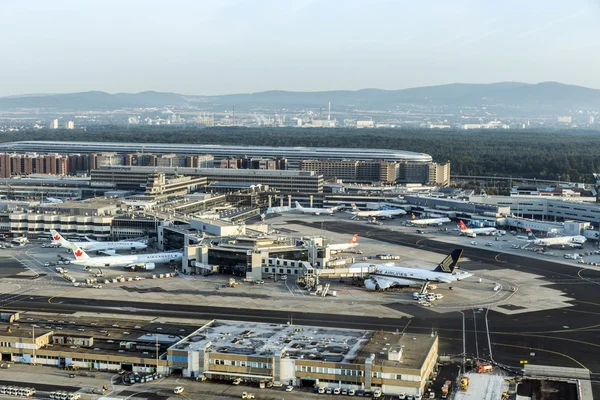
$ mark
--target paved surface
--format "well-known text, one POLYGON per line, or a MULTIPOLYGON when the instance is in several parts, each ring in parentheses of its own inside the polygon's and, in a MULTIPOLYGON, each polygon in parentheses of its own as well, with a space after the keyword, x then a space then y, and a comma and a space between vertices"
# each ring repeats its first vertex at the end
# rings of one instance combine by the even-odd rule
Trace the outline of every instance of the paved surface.
POLYGON ((91 389, 99 389, 105 384, 109 389, 103 396, 132 399, 163 400, 185 399, 190 400, 229 399, 240 399, 243 391, 255 394, 258 399, 266 399, 279 400, 283 398, 290 400, 296 400, 310 398, 323 398, 323 395, 313 394, 309 388, 297 388, 292 392, 285 392, 283 388, 261 389, 255 386, 247 386, 243 385, 235 386, 228 383, 212 382, 198 382, 187 379, 179 379, 174 376, 143 384, 127 385, 122 383, 121 376, 107 373, 95 373, 95 378, 81 377, 69 378, 67 372, 51 367, 21 365, 13 364, 9 370, 0 369, 0 383, 14 386, 35 387, 37 391, 34 398, 47 399, 51 391, 61 390, 80 393, 83 400, 98 399, 101 395, 95 395, 86 393, 91 389), (184 387, 184 393, 180 395, 175 395, 172 390, 178 386, 184 387))
MULTIPOLYGON (((443 304, 432 309, 421 308, 408 301, 400 301, 410 296, 405 294, 385 294, 367 293, 350 289, 344 300, 315 300, 292 293, 297 289, 272 284, 273 296, 278 299, 294 298, 295 309, 313 309, 319 312, 302 312, 276 309, 279 304, 269 301, 267 310, 263 298, 255 296, 255 308, 246 308, 246 297, 240 296, 239 302, 235 302, 236 296, 217 296, 229 301, 200 301, 188 294, 150 293, 159 296, 142 301, 148 293, 130 293, 116 287, 95 292, 90 289, 74 289, 51 270, 43 269, 41 260, 24 249, 18 250, 14 257, 34 270, 17 273, 29 274, 27 279, 1 279, 0 286, 0 307, 9 309, 61 311, 66 313, 89 312, 113 313, 122 317, 127 314, 204 319, 218 318, 235 320, 302 324, 361 329, 404 330, 407 334, 436 332, 440 337, 440 353, 485 358, 515 367, 525 360, 532 363, 587 368, 597 375, 600 371, 598 331, 600 327, 600 304, 597 293, 600 282, 600 272, 541 258, 532 258, 480 248, 469 248, 465 252, 464 268, 480 274, 519 285, 519 294, 501 303, 477 306, 477 302, 462 307, 445 309, 443 304), (297 307, 298 301, 314 303, 315 307, 297 307), (113 295, 118 292, 127 294, 127 302, 113 295), (361 299, 358 305, 349 300, 356 294, 361 299), (352 309, 345 315, 336 311, 343 307, 352 309), (58 289, 62 296, 54 298, 58 289), (534 281, 543 282, 535 287, 534 281)), ((457 245, 421 235, 392 231, 388 228, 337 220, 323 224, 304 218, 293 223, 315 230, 323 229, 345 236, 356 233, 383 248, 393 245, 412 254, 414 259, 423 258, 432 263, 438 261, 457 245)), ((190 287, 201 286, 206 291, 214 291, 214 282, 189 279, 190 287)), ((171 285, 162 280, 159 286, 171 285)), ((206 297, 212 300, 215 292, 206 297)), ((6 275, 14 277, 15 272, 6 275)))

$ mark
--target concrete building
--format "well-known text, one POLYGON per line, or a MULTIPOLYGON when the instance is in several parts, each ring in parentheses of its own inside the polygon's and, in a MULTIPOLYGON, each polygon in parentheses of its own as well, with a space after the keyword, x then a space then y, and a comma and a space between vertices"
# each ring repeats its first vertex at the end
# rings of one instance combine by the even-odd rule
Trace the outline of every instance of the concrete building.
POLYGON ((426 383, 436 364, 438 352, 438 337, 429 335, 402 335, 390 332, 352 330, 289 325, 266 324, 230 321, 213 321, 170 347, 167 352, 167 360, 172 364, 172 368, 179 368, 185 377, 203 376, 212 379, 230 380, 238 378, 253 382, 280 382, 285 385, 302 386, 313 386, 373 391, 378 388, 386 395, 396 395, 403 393, 414 395, 424 393, 426 383))
POLYGON ((115 321, 103 321, 97 317, 87 319, 80 317, 70 319, 71 323, 57 320, 50 324, 47 319, 28 318, 28 322, 19 321, 18 327, 3 323, 0 332, 0 350, 2 354, 2 361, 27 364, 53 366, 64 369, 78 369, 115 372, 122 370, 144 373, 152 373, 171 374, 173 364, 167 357, 168 348, 178 341, 182 334, 186 335, 196 330, 198 325, 180 325, 144 322, 139 320, 129 321, 123 319, 114 324, 115 321), (98 323, 98 329, 93 328, 98 323))
POLYGON ((336 160, 334 159, 313 159, 309 160, 302 160, 299 167, 301 170, 314 171, 322 175, 327 179, 339 179, 346 182, 361 183, 368 183, 379 182, 389 184, 395 183, 397 179, 398 164, 393 162, 377 161, 336 160))
POLYGON ((50 121, 48 127, 50 129, 58 129, 59 125, 58 119, 54 119, 50 121))
POLYGON ((370 120, 360 120, 356 122, 356 127, 359 128, 374 128, 375 126, 374 121, 370 120))
POLYGON ((535 196, 471 196, 470 201, 488 205, 509 207, 512 214, 531 218, 555 220, 555 221, 574 220, 590 222, 596 226, 600 226, 600 204, 592 201, 586 202, 562 198, 535 196))
POLYGON ((40 154, 34 153, 20 154, 0 153, 0 178, 8 178, 12 176, 19 176, 35 174, 67 175, 69 171, 69 165, 68 158, 63 155, 57 154, 40 154))
POLYGON ((432 162, 432 157, 427 154, 398 150, 376 149, 346 148, 285 147, 251 146, 204 145, 182 144, 132 143, 85 142, 21 141, 0 144, 0 150, 22 152, 30 151, 64 153, 84 153, 113 152, 126 153, 147 152, 159 154, 170 153, 187 155, 200 154, 210 154, 217 160, 229 157, 235 157, 241 154, 250 157, 259 157, 263 158, 282 157, 287 159, 289 168, 297 169, 301 160, 308 159, 323 158, 343 160, 370 160, 399 162, 403 161, 412 162, 432 162))
POLYGON ((178 168, 162 167, 123 167, 105 166, 91 171, 92 183, 114 184, 117 189, 140 189, 141 185, 145 185, 150 174, 157 172, 170 176, 175 175, 206 177, 208 183, 223 181, 235 183, 249 183, 266 185, 275 190, 288 193, 300 192, 313 193, 323 193, 323 176, 310 171, 249 170, 230 169, 224 168, 190 168, 182 167, 178 168))
POLYGON ((74 122, 72 121, 66 121, 64 125, 64 128, 69 130, 73 130, 74 128, 74 122))
POLYGON ((413 183, 419 183, 425 185, 432 185, 444 187, 449 185, 450 181, 450 163, 448 162, 441 164, 431 162, 427 163, 405 162, 399 162, 398 183, 408 184, 413 183))
POLYGON ((122 155, 115 152, 108 152, 106 153, 99 153, 91 154, 89 164, 91 169, 99 168, 105 166, 122 166, 124 161, 122 155))

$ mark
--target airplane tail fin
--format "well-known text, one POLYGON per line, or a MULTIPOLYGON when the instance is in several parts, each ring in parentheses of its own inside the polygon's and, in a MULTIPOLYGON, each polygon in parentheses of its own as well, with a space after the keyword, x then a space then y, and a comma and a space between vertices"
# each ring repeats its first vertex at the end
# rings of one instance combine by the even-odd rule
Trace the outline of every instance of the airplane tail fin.
POLYGON ((445 257, 440 264, 436 267, 434 271, 439 272, 449 273, 453 273, 463 253, 463 249, 454 249, 452 253, 445 257))
POLYGON ((350 241, 349 240, 349 244, 357 244, 358 238, 358 234, 354 234, 350 241))
POLYGON ((74 257, 75 255, 76 260, 82 260, 91 258, 76 244, 72 243, 71 242, 71 247, 73 251, 74 257))
POLYGON ((295 203, 295 207, 298 209, 302 209, 303 208, 297 200, 295 203))
POLYGON ((461 232, 462 231, 467 230, 467 228, 462 220, 459 220, 459 224, 461 232))
POLYGON ((52 229, 50 231, 52 235, 53 240, 60 243, 61 244, 69 244, 69 242, 60 235, 57 231, 52 229))
POLYGON ((537 239, 533 233, 530 229, 531 228, 526 228, 527 236, 529 240, 535 240, 537 239))
POLYGON ((359 211, 359 210, 355 204, 356 203, 352 202, 351 205, 353 211, 359 211))

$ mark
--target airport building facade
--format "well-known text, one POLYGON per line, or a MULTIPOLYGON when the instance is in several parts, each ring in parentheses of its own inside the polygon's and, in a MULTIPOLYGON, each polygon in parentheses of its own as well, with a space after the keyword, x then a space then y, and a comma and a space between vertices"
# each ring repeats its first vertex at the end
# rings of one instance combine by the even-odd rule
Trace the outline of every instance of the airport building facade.
POLYGON ((106 152, 127 153, 182 154, 190 155, 199 154, 205 154, 212 155, 215 160, 243 155, 247 157, 267 158, 282 157, 287 159, 289 168, 298 169, 299 165, 302 160, 319 158, 345 160, 372 160, 396 162, 406 161, 410 162, 427 163, 432 161, 431 156, 427 154, 398 150, 351 148, 305 147, 236 146, 216 145, 142 143, 79 142, 26 141, 0 144, 0 150, 12 152, 67 153, 102 153, 106 152))
POLYGON ((403 393, 414 395, 424 393, 427 380, 431 378, 438 356, 438 336, 337 329, 304 326, 267 324, 227 321, 212 321, 169 348, 166 358, 187 377, 206 377, 210 379, 232 380, 237 378, 250 382, 280 382, 284 385, 301 386, 313 386, 372 391, 378 388, 387 395, 397 395, 403 393))
POLYGON ((323 176, 312 171, 296 171, 235 169, 213 168, 183 168, 161 167, 124 167, 106 166, 91 171, 91 178, 92 184, 114 184, 117 189, 138 189, 147 182, 150 176, 156 172, 170 176, 181 175, 188 176, 205 177, 208 183, 225 181, 232 183, 245 183, 268 185, 271 189, 287 193, 295 193, 299 192, 310 193, 323 193, 323 176))

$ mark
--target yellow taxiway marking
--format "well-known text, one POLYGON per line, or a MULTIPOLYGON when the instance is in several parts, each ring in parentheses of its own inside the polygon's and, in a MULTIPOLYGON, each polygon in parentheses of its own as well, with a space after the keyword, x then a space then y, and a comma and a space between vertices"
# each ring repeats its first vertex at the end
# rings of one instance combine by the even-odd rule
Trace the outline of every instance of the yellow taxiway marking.
POLYGON ((569 359, 591 373, 593 372, 590 370, 584 365, 583 364, 572 357, 566 354, 555 351, 550 350, 531 347, 511 344, 495 343, 494 342, 491 344, 498 346, 502 346, 515 348, 519 348, 528 350, 532 350, 536 351, 545 352, 561 356, 569 359))

